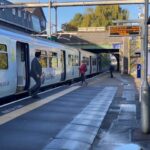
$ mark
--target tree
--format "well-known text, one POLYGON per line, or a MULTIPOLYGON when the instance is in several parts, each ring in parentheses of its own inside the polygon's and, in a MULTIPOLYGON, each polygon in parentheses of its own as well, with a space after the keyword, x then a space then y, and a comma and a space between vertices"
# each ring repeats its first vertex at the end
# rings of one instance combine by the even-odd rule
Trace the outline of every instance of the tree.
POLYGON ((77 31, 77 27, 75 26, 73 26, 67 23, 66 23, 64 24, 63 24, 61 28, 65 31, 77 31))
POLYGON ((83 20, 83 18, 82 14, 78 13, 76 14, 75 14, 74 18, 68 23, 72 26, 76 26, 76 27, 80 26, 83 20))
POLYGON ((118 5, 110 5, 106 6, 97 6, 94 8, 90 8, 86 9, 86 10, 85 14, 83 14, 77 13, 69 23, 66 24, 77 29, 79 27, 94 27, 105 26, 105 27, 109 26, 113 24, 112 21, 115 20, 124 20, 128 19, 129 15, 128 11, 123 9, 118 5))

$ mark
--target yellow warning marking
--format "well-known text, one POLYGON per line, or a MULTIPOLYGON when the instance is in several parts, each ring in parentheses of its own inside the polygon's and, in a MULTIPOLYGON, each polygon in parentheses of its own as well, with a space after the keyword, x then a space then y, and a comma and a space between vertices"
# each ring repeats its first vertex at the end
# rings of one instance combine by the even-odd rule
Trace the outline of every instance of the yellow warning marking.
POLYGON ((9 121, 10 121, 20 116, 33 110, 46 104, 60 97, 73 91, 81 87, 79 86, 75 86, 73 87, 72 87, 63 91, 60 92, 51 96, 45 98, 41 100, 28 105, 24 107, 9 113, 4 115, 0 117, 0 125, 1 125, 8 122, 9 121))

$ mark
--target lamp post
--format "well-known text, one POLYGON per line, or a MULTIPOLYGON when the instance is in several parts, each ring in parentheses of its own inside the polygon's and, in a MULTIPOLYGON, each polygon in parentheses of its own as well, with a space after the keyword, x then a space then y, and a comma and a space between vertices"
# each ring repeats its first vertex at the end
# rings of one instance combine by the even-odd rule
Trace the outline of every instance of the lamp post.
POLYGON ((148 68, 148 24, 147 26, 148 18, 148 6, 149 0, 145 0, 145 17, 143 27, 144 32, 143 33, 144 42, 143 40, 144 59, 144 68, 143 68, 144 70, 142 83, 141 90, 141 124, 142 132, 145 133, 149 133, 150 131, 150 101, 149 86, 147 78, 148 68))
POLYGON ((51 38, 51 0, 49 0, 48 13, 48 29, 47 30, 48 38, 51 38))

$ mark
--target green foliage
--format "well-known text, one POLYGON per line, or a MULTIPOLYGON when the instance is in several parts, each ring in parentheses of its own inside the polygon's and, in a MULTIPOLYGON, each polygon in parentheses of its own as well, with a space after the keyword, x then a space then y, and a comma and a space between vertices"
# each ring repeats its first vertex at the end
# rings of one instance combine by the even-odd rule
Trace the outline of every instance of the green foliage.
POLYGON ((69 24, 65 23, 67 24, 63 24, 62 27, 62 29, 65 31, 77 31, 77 26, 76 26, 69 24))
POLYGON ((110 59, 109 54, 105 53, 104 53, 102 54, 101 55, 101 63, 103 67, 111 65, 110 64, 110 59))
POLYGON ((81 22, 82 24, 83 18, 82 14, 78 13, 77 13, 74 17, 69 23, 70 26, 75 26, 76 27, 80 26, 81 22))
POLYGON ((65 28, 67 32, 68 31, 72 31, 71 28, 74 28, 74 30, 77 30, 78 27, 96 27, 105 26, 105 27, 109 26, 113 24, 112 21, 115 20, 124 20, 128 19, 129 15, 127 10, 122 9, 119 5, 110 5, 106 6, 97 6, 94 8, 90 8, 86 9, 86 10, 85 14, 83 14, 77 13, 69 23, 65 24, 68 28, 65 28))

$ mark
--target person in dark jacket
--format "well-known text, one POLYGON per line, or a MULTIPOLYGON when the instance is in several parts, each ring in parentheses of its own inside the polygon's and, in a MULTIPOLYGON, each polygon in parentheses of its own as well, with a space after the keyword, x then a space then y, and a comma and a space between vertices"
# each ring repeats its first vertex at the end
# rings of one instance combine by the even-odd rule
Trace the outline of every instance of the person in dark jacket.
POLYGON ((83 59, 82 62, 82 63, 79 68, 79 73, 80 71, 82 86, 84 82, 86 85, 86 87, 88 83, 87 82, 85 78, 85 72, 87 71, 87 67, 84 61, 83 59))
POLYGON ((111 63, 109 69, 111 78, 113 78, 113 75, 114 67, 111 63))
POLYGON ((39 61, 40 60, 41 52, 35 52, 35 56, 31 63, 31 69, 30 73, 31 77, 35 80, 36 84, 31 88, 29 93, 30 95, 35 97, 36 95, 37 97, 37 94, 40 88, 41 84, 42 69, 42 67, 39 61))

